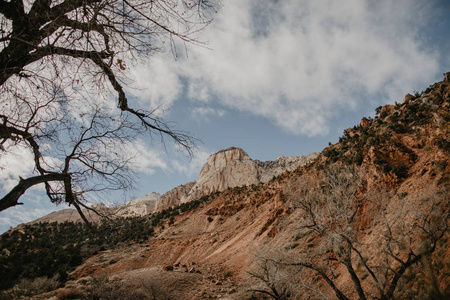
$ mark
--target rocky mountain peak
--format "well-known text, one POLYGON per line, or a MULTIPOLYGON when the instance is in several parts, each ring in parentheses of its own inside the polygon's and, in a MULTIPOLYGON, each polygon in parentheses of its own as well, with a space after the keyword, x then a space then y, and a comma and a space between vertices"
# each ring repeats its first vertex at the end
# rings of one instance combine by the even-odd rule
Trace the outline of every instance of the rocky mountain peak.
POLYGON ((275 176, 277 176, 287 171, 291 171, 313 160, 319 154, 315 153, 310 155, 297 157, 293 156, 289 157, 279 156, 276 161, 261 162, 257 160, 252 160, 248 154, 241 148, 233 147, 220 151, 210 156, 200 172, 197 183, 192 188, 184 202, 188 202, 217 191, 222 191, 228 188, 251 185, 268 182, 275 176))
POLYGON ((275 176, 277 176, 287 171, 292 171, 316 158, 318 154, 315 153, 307 156, 302 156, 298 157, 294 156, 289 157, 279 156, 276 161, 261 162, 257 160, 252 160, 248 154, 243 149, 235 147, 230 147, 211 155, 202 168, 196 183, 190 183, 175 188, 168 192, 158 199, 156 206, 156 211, 158 211, 194 200, 217 191, 222 191, 228 188, 244 186, 268 182, 275 176))
MULTIPOLYGON (((220 151, 212 155, 208 158, 207 162, 204 166, 204 168, 213 167, 216 169, 222 169, 228 164, 235 161, 246 161, 251 159, 247 153, 243 149, 234 147, 229 148, 224 150, 220 150, 220 151)), ((203 172, 203 168, 200 173, 201 175, 203 172)))
POLYGON ((248 155, 245 151, 240 148, 232 147, 221 151, 220 151, 210 156, 199 174, 197 182, 190 191, 188 196, 185 200, 185 202, 191 201, 217 191, 222 191, 228 188, 233 187, 247 185, 258 184, 258 170, 256 164, 248 155))

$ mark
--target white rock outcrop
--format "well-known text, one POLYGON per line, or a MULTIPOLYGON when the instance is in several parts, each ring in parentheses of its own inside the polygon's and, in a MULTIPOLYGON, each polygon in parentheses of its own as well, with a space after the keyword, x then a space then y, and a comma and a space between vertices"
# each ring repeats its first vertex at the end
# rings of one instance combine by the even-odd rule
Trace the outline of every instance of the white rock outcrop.
POLYGON ((293 157, 285 157, 281 156, 275 161, 271 161, 263 162, 252 160, 245 151, 240 148, 233 147, 228 149, 220 151, 210 156, 200 172, 197 183, 192 188, 187 197, 183 202, 188 202, 217 191, 222 191, 229 188, 269 182, 275 176, 277 176, 287 171, 292 171, 299 167, 308 163, 317 157, 318 153, 314 153, 307 156, 293 157))
POLYGON ((254 161, 250 158, 246 152, 239 148, 233 148, 222 150, 210 156, 199 174, 197 183, 194 185, 185 201, 188 202, 217 191, 222 191, 228 188, 247 185, 258 184, 258 170, 254 161))
POLYGON ((159 211, 173 207, 178 205, 185 201, 185 200, 188 196, 188 194, 192 188, 196 183, 194 182, 189 182, 189 183, 175 187, 161 196, 156 202, 156 204, 155 211, 159 211))
POLYGON ((117 206, 114 208, 116 217, 117 216, 125 217, 130 216, 143 216, 154 212, 156 206, 157 200, 162 196, 158 193, 154 192, 148 195, 142 197, 136 198, 122 205, 117 206))
POLYGON ((265 183, 270 181, 275 177, 280 175, 287 171, 291 172, 292 171, 302 166, 307 164, 316 158, 320 154, 316 153, 311 153, 313 154, 302 156, 290 156, 286 157, 281 155, 278 157, 276 161, 267 161, 265 162, 255 161, 258 167, 258 178, 260 182, 265 183))

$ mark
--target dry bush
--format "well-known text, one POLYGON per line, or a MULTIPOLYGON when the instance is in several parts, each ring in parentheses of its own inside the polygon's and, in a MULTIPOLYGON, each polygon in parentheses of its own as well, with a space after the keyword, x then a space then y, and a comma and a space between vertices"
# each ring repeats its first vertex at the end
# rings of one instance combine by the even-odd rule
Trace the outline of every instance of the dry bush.
POLYGON ((29 279, 22 279, 17 285, 10 289, 4 292, 0 295, 0 299, 16 299, 25 297, 29 297, 40 294, 55 290, 59 287, 60 283, 57 276, 51 278, 43 277, 39 277, 31 280, 29 279))
POLYGON ((107 300, 119 299, 128 300, 150 299, 159 300, 172 299, 164 292, 162 288, 154 284, 149 280, 141 280, 137 282, 119 282, 111 281, 105 277, 101 277, 99 278, 94 278, 93 282, 86 295, 81 299, 90 300, 102 299, 107 300))

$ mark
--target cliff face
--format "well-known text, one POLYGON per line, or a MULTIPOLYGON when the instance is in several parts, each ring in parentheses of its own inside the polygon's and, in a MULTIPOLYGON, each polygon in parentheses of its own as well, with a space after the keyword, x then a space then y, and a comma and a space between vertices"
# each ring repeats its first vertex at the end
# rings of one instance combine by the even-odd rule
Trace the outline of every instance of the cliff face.
POLYGON ((193 187, 185 201, 186 202, 197 199, 212 192, 221 191, 231 187, 258 184, 258 170, 254 161, 252 161, 246 152, 239 148, 228 148, 210 156, 200 172, 197 183, 193 187))
POLYGON ((302 156, 288 156, 290 157, 279 156, 276 161, 268 161, 264 162, 256 161, 258 168, 258 178, 261 183, 266 183, 287 171, 290 172, 296 169, 309 163, 318 157, 319 153, 313 153, 308 155, 302 156))
POLYGON ((142 216, 147 215, 154 212, 156 206, 157 200, 161 197, 159 193, 154 192, 149 195, 144 196, 139 198, 136 198, 122 205, 118 206, 114 208, 115 212, 115 215, 123 217, 132 216, 142 216))
MULTIPOLYGON (((228 149, 220 151, 210 156, 200 172, 197 182, 190 182, 176 187, 162 195, 155 193, 131 200, 127 203, 113 207, 107 207, 103 204, 95 204, 95 209, 100 209, 102 214, 118 217, 124 217, 143 216, 172 207, 201 198, 214 192, 220 192, 229 188, 245 186, 257 185, 261 183, 266 183, 287 171, 292 171, 314 160, 318 156, 318 152, 305 156, 293 157, 288 157, 280 156, 277 160, 263 162, 251 159, 243 149, 233 147, 228 149)), ((72 209, 57 211, 32 222, 51 222, 55 221, 59 222, 70 221, 77 222, 81 221, 81 217, 72 209)), ((95 221, 99 220, 97 215, 88 211, 84 211, 90 220, 95 221)))
POLYGON ((165 209, 176 206, 185 201, 185 200, 188 196, 188 194, 192 188, 195 184, 195 182, 189 182, 189 183, 176 187, 162 195, 158 200, 156 203, 156 206, 155 211, 161 211, 165 209))
POLYGON ((285 157, 281 156, 275 161, 271 161, 263 162, 252 160, 245 151, 240 148, 233 147, 228 149, 219 151, 219 152, 210 156, 200 172, 197 183, 192 188, 185 202, 197 199, 203 196, 211 194, 212 192, 223 191, 229 188, 254 185, 268 182, 275 177, 280 175, 287 171, 291 171, 310 162, 319 155, 314 153, 307 156, 293 157, 285 157))

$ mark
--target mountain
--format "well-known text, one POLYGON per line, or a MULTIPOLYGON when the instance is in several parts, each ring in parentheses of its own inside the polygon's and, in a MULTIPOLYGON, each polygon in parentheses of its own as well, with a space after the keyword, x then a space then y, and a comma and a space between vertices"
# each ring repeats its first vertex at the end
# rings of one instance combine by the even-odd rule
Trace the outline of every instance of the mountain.
POLYGON ((244 150, 240 148, 232 147, 225 150, 222 150, 210 156, 200 172, 197 183, 192 187, 187 196, 182 202, 188 202, 206 195, 216 192, 220 192, 230 188, 254 185, 265 183, 287 171, 291 171, 310 162, 318 156, 318 152, 306 156, 292 157, 285 157, 281 156, 275 161, 271 161, 263 162, 252 160, 244 150))
POLYGON ((450 297, 449 231, 450 145, 450 72, 446 79, 432 85, 424 92, 406 96, 402 102, 377 108, 375 118, 363 118, 359 124, 346 130, 338 143, 328 146, 318 155, 302 159, 280 157, 277 161, 264 163, 251 160, 241 148, 231 148, 212 155, 202 169, 197 182, 178 187, 162 201, 163 195, 156 200, 156 206, 168 208, 148 215, 125 219, 119 218, 114 222, 95 226, 96 234, 84 229, 83 224, 63 223, 25 225, 2 236, 0 243, 0 275, 6 295, 23 295, 37 299, 79 299, 85 297, 94 299, 280 299, 445 299, 450 297), (52 271, 44 274, 41 265, 52 271), (53 274, 59 274, 59 283, 53 274))
MULTIPOLYGON (((197 182, 190 182, 176 187, 162 195, 154 192, 150 195, 134 199, 124 204, 112 207, 108 207, 103 204, 95 204, 93 208, 100 210, 103 215, 119 217, 144 216, 154 212, 177 206, 183 203, 192 201, 215 192, 220 192, 230 188, 265 183, 287 171, 291 171, 308 163, 317 157, 319 153, 314 153, 309 155, 296 157, 295 156, 287 157, 280 156, 276 161, 271 161, 261 162, 256 160, 252 160, 245 151, 240 148, 231 147, 231 148, 220 151, 210 156, 200 172, 197 182)), ((67 221, 76 222, 81 222, 82 220, 75 209, 66 209, 51 213, 32 222, 33 223, 44 222, 63 222, 67 221)), ((89 219, 93 221, 100 220, 99 216, 93 212, 88 210, 83 210, 89 219)))

